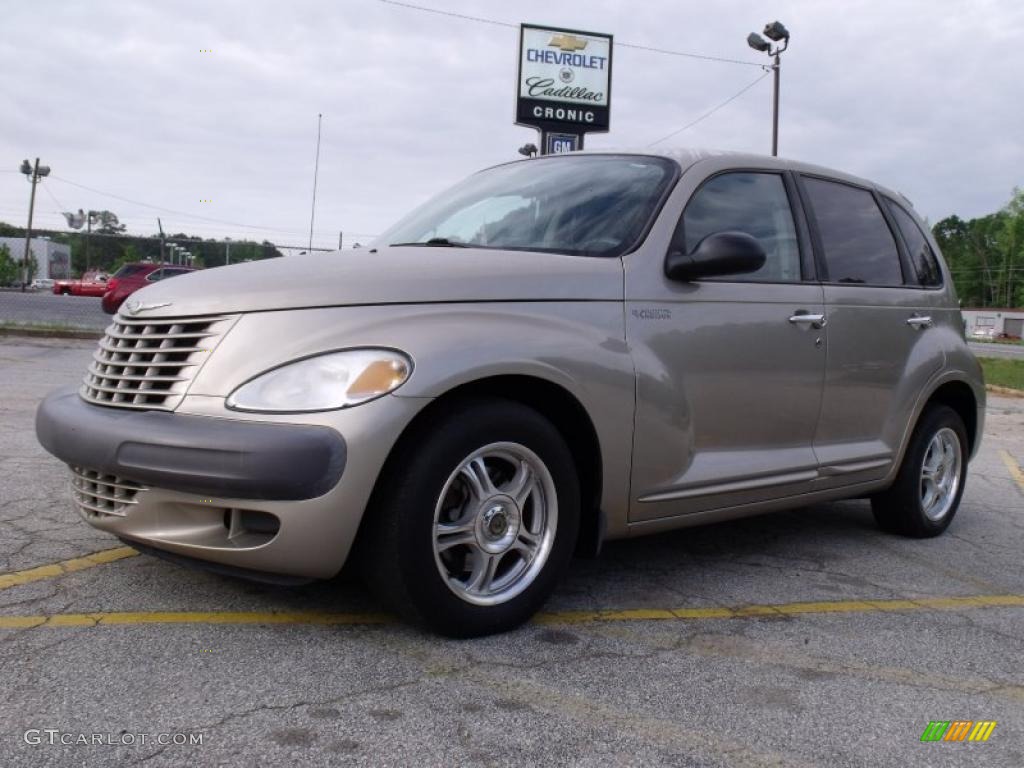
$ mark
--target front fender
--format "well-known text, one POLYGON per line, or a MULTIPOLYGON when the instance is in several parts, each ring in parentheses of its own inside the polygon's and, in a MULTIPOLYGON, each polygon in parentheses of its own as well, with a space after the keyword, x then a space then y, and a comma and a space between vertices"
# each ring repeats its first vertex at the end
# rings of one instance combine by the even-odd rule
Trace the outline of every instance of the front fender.
POLYGON ((624 324, 621 301, 558 301, 358 306, 244 314, 221 342, 195 379, 188 395, 226 397, 238 386, 264 371, 303 356, 352 347, 380 346, 402 350, 414 360, 413 374, 393 395, 400 398, 434 399, 455 388, 485 378, 513 375, 537 377, 562 387, 577 399, 591 419, 602 452, 602 507, 608 516, 608 536, 624 535, 628 508, 628 489, 635 397, 635 380, 632 358, 624 340, 624 324))

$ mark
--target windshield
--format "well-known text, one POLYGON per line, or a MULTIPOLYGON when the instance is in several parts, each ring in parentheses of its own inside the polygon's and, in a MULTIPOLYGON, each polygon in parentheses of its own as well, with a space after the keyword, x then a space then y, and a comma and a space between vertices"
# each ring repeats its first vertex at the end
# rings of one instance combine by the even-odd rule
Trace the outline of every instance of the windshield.
POLYGON ((501 249, 541 251, 598 256, 618 256, 632 249, 653 217, 667 187, 676 176, 676 165, 670 160, 646 156, 582 155, 572 157, 542 158, 500 166, 475 174, 422 206, 379 237, 377 245, 468 246, 501 249))

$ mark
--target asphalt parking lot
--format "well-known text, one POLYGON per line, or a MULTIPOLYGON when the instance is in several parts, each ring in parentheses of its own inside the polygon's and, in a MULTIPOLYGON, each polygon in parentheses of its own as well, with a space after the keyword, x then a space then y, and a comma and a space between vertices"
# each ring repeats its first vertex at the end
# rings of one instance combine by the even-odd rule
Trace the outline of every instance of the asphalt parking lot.
POLYGON ((109 325, 112 318, 103 312, 100 297, 56 295, 51 292, 24 292, 5 290, 0 292, 0 324, 9 324, 21 326, 40 326, 62 329, 101 331, 109 325))
POLYGON ((474 641, 445 641, 394 622, 348 577, 300 588, 269 587, 191 571, 131 551, 82 523, 69 504, 64 468, 34 442, 34 407, 46 390, 79 380, 93 343, 5 338, 0 350, 0 765, 341 765, 1024 766, 1024 420, 1024 399, 990 397, 985 442, 973 464, 959 515, 945 536, 929 541, 904 540, 877 532, 866 501, 849 501, 608 545, 599 560, 578 560, 539 620, 511 634, 474 641), (922 731, 933 720, 997 721, 989 741, 921 743, 922 731), (124 744, 70 743, 92 735, 124 744))

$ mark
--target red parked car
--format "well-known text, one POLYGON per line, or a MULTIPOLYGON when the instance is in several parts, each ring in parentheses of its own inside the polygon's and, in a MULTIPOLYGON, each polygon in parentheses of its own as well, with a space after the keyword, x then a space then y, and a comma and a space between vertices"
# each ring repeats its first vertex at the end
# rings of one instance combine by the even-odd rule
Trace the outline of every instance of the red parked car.
POLYGON ((127 297, 136 291, 154 282, 196 270, 191 267, 153 263, 134 263, 123 265, 107 283, 107 289, 102 298, 102 309, 109 314, 115 314, 127 297))
POLYGON ((108 277, 106 273, 94 271, 85 272, 81 280, 57 280, 53 282, 52 293, 59 295, 92 296, 96 297, 103 296, 108 288, 108 277))

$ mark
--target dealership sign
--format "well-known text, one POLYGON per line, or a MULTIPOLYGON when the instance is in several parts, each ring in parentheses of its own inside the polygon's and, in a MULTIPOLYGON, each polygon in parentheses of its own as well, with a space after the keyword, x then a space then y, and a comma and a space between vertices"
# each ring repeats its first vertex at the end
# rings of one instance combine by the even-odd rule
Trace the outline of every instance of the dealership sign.
POLYGON ((520 31, 520 39, 516 117, 516 124, 536 127, 545 132, 558 131, 575 135, 591 132, 607 132, 609 124, 612 54, 612 35, 601 34, 522 24, 520 31))

